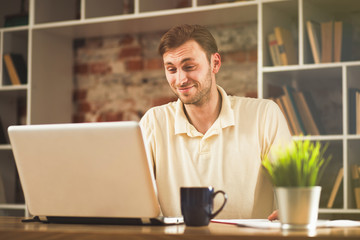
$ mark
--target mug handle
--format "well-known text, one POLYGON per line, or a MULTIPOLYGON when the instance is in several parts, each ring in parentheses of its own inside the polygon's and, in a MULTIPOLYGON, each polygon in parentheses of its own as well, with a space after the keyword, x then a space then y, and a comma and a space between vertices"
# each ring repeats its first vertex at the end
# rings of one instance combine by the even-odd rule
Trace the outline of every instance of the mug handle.
POLYGON ((224 207, 227 201, 227 195, 224 191, 220 190, 218 191, 217 191, 213 194, 212 198, 213 196, 213 200, 218 193, 222 193, 224 197, 224 201, 221 207, 215 212, 210 215, 211 220, 213 218, 220 213, 220 212, 224 207))

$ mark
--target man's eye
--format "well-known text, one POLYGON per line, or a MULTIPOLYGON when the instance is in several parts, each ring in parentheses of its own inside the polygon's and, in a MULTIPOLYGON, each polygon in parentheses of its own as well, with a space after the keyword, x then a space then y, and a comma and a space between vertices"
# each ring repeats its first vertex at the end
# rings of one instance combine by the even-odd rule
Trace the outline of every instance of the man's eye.
POLYGON ((168 66, 167 71, 171 73, 175 73, 176 72, 176 68, 170 67, 169 68, 168 66))
POLYGON ((185 66, 184 69, 186 71, 190 71, 195 69, 195 65, 187 65, 189 66, 185 66))

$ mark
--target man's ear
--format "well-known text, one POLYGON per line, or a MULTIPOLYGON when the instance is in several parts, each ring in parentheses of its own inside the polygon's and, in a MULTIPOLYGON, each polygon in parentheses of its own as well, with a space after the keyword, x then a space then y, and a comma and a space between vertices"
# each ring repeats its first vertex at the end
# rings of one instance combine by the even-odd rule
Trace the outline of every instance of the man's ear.
POLYGON ((216 74, 219 70, 221 66, 221 57, 219 53, 214 53, 211 58, 212 60, 212 72, 216 74))

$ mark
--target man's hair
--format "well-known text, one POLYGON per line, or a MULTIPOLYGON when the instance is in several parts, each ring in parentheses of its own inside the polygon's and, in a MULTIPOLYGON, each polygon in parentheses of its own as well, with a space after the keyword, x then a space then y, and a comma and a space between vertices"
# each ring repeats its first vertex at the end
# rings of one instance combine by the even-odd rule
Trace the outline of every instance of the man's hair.
POLYGON ((170 50, 178 47, 190 40, 193 40, 197 42, 205 52, 209 60, 210 60, 212 54, 218 52, 218 48, 215 39, 206 27, 199 25, 192 25, 184 24, 182 25, 174 26, 169 30, 162 36, 158 50, 161 56, 170 50))

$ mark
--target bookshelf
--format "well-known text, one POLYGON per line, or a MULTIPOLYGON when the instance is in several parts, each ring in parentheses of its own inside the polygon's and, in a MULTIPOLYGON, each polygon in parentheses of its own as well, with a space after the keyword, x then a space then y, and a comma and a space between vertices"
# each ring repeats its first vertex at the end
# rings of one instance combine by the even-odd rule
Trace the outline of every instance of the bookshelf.
MULTIPOLYGON (((359 155, 360 137, 354 131, 350 131, 350 127, 355 121, 351 116, 353 102, 349 103, 349 90, 353 88, 359 88, 360 82, 358 77, 360 66, 360 56, 355 49, 352 56, 348 56, 337 62, 333 60, 329 62, 314 61, 313 52, 307 28, 307 21, 314 21, 318 23, 342 21, 351 24, 354 31, 359 28, 360 6, 352 0, 341 1, 307 0, 291 0, 287 1, 262 1, 259 22, 259 40, 262 45, 259 49, 260 53, 258 73, 258 82, 259 96, 265 98, 278 98, 283 94, 279 89, 286 85, 298 91, 310 93, 314 101, 314 106, 313 114, 317 116, 323 131, 318 135, 304 136, 294 135, 293 139, 300 139, 307 138, 329 144, 329 152, 333 157, 328 167, 321 184, 323 188, 320 203, 320 213, 325 216, 339 216, 344 215, 359 218, 360 210, 356 205, 354 189, 355 185, 352 179, 351 170, 352 166, 360 163, 359 155), (284 66, 274 66, 268 47, 267 37, 277 25, 289 29, 293 35, 293 39, 296 44, 297 64, 284 66), (328 207, 329 199, 341 167, 344 172, 336 197, 331 207, 328 207)), ((322 42, 320 38, 320 52, 322 42)))
MULTIPOLYGON (((294 139, 305 138, 329 143, 329 149, 333 157, 330 169, 326 175, 329 185, 323 184, 323 194, 320 207, 321 214, 353 214, 360 217, 360 209, 356 208, 351 182, 350 166, 356 163, 360 165, 359 152, 360 136, 349 132, 349 115, 348 88, 360 88, 358 77, 360 73, 360 58, 348 61, 314 64, 306 27, 306 20, 325 21, 336 19, 344 20, 349 13, 360 12, 360 8, 355 0, 251 0, 247 1, 205 0, 68 0, 33 0, 25 1, 29 16, 27 25, 4 27, 5 17, 19 12, 21 0, 8 1, 0 0, 0 29, 0 56, 8 52, 20 53, 27 63, 27 84, 13 85, 4 77, 3 58, 0 59, 0 115, 4 129, 13 124, 67 123, 72 121, 73 61, 73 43, 76 38, 107 36, 129 33, 143 33, 155 31, 164 31, 174 25, 181 23, 194 23, 207 25, 228 24, 246 22, 258 22, 258 96, 262 98, 277 97, 271 90, 271 85, 280 86, 287 84, 300 91, 310 91, 316 96, 314 100, 323 120, 324 134, 304 137, 294 136, 294 139), (273 66, 268 48, 267 35, 278 26, 289 29, 294 38, 296 53, 295 63, 287 66, 273 66), (345 170, 341 190, 333 208, 329 209, 326 205, 332 188, 331 184, 341 166, 345 170)), ((4 186, 7 199, 0 201, 0 215, 27 215, 26 208, 22 199, 10 144, 0 144, 0 169, 6 169, 6 172, 0 172, 1 179, 0 186, 4 186)), ((351 15, 354 22, 360 22, 360 15, 351 15)))

